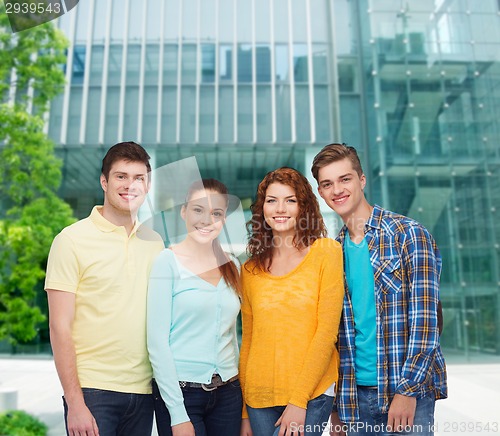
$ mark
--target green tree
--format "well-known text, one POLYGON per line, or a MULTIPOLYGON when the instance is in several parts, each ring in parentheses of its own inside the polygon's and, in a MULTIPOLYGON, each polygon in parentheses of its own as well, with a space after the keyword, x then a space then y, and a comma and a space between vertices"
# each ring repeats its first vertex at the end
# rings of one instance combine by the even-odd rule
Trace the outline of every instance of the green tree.
POLYGON ((61 162, 54 154, 54 145, 44 132, 44 119, 50 100, 62 90, 64 85, 64 74, 62 70, 66 57, 67 40, 62 33, 49 23, 15 34, 11 33, 3 2, 0 6, 0 194, 1 198, 0 217, 0 339, 8 339, 13 345, 29 341, 36 337, 38 325, 45 320, 45 316, 35 302, 37 293, 41 291, 41 282, 44 277, 45 264, 52 239, 65 226, 74 221, 71 208, 56 195, 62 179, 61 162))

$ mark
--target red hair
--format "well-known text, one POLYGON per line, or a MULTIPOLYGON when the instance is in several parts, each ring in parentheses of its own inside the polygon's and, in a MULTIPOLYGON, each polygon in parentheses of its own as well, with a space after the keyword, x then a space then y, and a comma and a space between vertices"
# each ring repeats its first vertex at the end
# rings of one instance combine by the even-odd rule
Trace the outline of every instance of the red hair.
POLYGON ((269 271, 272 262, 273 250, 273 234, 271 229, 264 218, 263 207, 268 187, 273 183, 278 183, 289 186, 293 189, 299 205, 299 213, 295 235, 293 239, 293 244, 297 249, 302 249, 311 245, 316 240, 327 235, 327 231, 319 209, 319 203, 308 180, 298 171, 292 168, 282 167, 267 174, 258 186, 255 202, 251 205, 252 219, 246 223, 250 235, 247 250, 250 260, 254 262, 254 266, 263 271, 269 271))

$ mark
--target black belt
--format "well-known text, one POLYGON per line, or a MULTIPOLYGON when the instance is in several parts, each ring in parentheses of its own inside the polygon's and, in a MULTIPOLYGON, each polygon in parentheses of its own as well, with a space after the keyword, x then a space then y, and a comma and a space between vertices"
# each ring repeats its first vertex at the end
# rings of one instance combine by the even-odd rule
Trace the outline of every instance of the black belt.
POLYGON ((358 388, 367 389, 378 389, 378 387, 376 386, 369 386, 361 385, 357 385, 358 388))
POLYGON ((230 382, 234 381, 238 379, 238 375, 231 378, 224 382, 219 374, 214 374, 212 377, 211 382, 207 384, 203 383, 192 382, 184 381, 178 381, 181 388, 187 387, 194 388, 201 388, 206 391, 211 391, 216 389, 230 382))

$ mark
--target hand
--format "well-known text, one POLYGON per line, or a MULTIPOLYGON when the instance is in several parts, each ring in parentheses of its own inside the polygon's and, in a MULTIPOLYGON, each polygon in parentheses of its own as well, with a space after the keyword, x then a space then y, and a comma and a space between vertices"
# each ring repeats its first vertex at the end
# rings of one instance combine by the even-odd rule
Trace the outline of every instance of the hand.
POLYGON ((344 425, 341 421, 339 417, 338 412, 332 412, 330 418, 330 436, 346 436, 346 432, 342 430, 344 425))
POLYGON ((240 436, 253 436, 249 418, 243 418, 241 424, 240 436))
POLYGON ((280 430, 277 436, 291 436, 292 434, 296 436, 304 436, 304 431, 306 412, 307 410, 291 404, 288 404, 285 409, 283 413, 275 424, 275 428, 276 427, 280 426, 280 430))
POLYGON ((399 394, 395 394, 389 409, 387 427, 388 427, 388 431, 399 432, 403 431, 408 425, 410 428, 413 424, 416 406, 416 397, 410 397, 399 394))
POLYGON ((85 403, 83 403, 76 405, 68 405, 67 423, 69 436, 77 436, 81 435, 94 436, 99 436, 99 430, 95 419, 85 403))
POLYGON ((194 427, 191 421, 189 421, 178 424, 172 426, 172 435, 175 436, 195 436, 195 432, 194 427))

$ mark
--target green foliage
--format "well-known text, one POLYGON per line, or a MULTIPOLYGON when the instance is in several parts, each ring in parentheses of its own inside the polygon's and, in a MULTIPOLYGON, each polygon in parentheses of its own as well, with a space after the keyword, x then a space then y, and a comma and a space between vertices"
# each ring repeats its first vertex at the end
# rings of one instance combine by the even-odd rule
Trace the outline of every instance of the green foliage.
POLYGON ((35 303, 44 275, 46 260, 52 239, 62 228, 74 221, 70 207, 55 195, 61 183, 61 162, 54 154, 54 145, 44 132, 44 116, 48 103, 64 87, 64 76, 61 66, 65 60, 64 52, 67 46, 64 36, 49 23, 14 35, 10 32, 4 7, 0 2, 0 103, 0 139, 0 195, 4 205, 0 210, 8 209, 0 219, 0 340, 6 338, 13 344, 29 341, 36 337, 38 325, 45 320, 45 316, 35 303))
POLYGON ((51 241, 60 229, 73 222, 71 208, 53 194, 44 197, 40 197, 28 203, 23 208, 15 207, 10 210, 10 217, 0 222, 0 268, 2 272, 0 284, 0 337, 8 337, 12 343, 29 341, 37 335, 37 325, 46 319, 39 309, 35 304, 37 285, 45 276, 44 268, 51 241))
POLYGON ((43 131, 43 122, 39 117, 28 114, 20 106, 0 105, 0 138, 8 141, 2 152, 2 159, 0 163, 0 184, 2 188, 2 195, 6 195, 17 205, 23 206, 37 197, 49 195, 60 185, 61 180, 60 161, 54 156, 52 143, 43 131))
MULTIPOLYGON (((16 34, 12 34, 3 2, 0 2, 0 101, 4 101, 11 89, 12 72, 15 68, 15 80, 14 84, 17 90, 25 90, 30 85, 34 91, 33 103, 41 114, 45 111, 48 102, 60 92, 64 85, 64 74, 61 67, 65 62, 65 51, 67 47, 67 41, 63 34, 50 23, 44 24, 16 34)), ((22 104, 27 103, 29 97, 26 93, 18 92, 17 101, 22 104)))
POLYGON ((34 417, 23 411, 8 411, 0 414, 0 435, 5 436, 46 436, 48 429, 46 425, 34 417))

